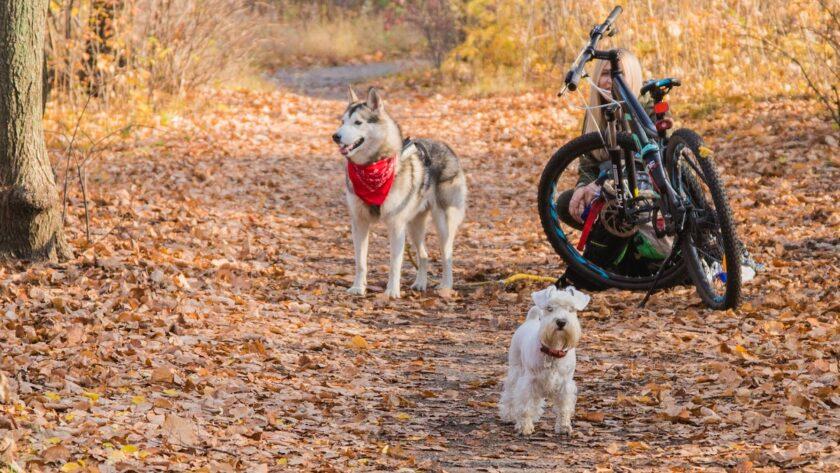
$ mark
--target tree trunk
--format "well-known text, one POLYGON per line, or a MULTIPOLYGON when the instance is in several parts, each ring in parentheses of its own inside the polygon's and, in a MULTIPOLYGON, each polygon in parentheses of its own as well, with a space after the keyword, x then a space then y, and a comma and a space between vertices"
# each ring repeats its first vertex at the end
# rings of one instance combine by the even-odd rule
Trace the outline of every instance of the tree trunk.
POLYGON ((15 258, 34 260, 55 260, 68 255, 69 251, 63 237, 60 202, 45 144, 42 117, 42 79, 44 34, 47 0, 4 0, 0 5, 0 259, 15 258))

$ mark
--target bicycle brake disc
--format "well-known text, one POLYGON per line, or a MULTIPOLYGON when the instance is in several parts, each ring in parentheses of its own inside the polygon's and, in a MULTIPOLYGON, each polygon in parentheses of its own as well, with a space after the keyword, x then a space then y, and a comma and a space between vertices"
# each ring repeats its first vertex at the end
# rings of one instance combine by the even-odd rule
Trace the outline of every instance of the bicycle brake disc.
POLYGON ((631 224, 624 219, 618 207, 617 201, 615 198, 615 191, 611 181, 606 181, 602 188, 602 192, 606 200, 606 202, 600 214, 600 219, 602 224, 609 233, 619 237, 627 237, 631 236, 637 231, 637 227, 631 224))

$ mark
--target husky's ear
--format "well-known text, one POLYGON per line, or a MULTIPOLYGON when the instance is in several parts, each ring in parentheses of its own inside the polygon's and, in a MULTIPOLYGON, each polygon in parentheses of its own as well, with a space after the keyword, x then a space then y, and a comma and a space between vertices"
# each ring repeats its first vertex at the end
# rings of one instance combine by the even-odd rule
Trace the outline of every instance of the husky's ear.
POLYGON ((572 286, 568 286, 563 290, 571 296, 571 302, 576 310, 583 310, 587 306, 591 299, 590 296, 579 291, 572 286))
POLYGON ((367 106, 373 110, 380 111, 382 110, 383 104, 379 93, 375 87, 371 87, 368 92, 367 101, 366 99, 367 106))
POLYGON ((352 86, 348 84, 348 98, 350 103, 354 103, 359 101, 359 98, 352 86))

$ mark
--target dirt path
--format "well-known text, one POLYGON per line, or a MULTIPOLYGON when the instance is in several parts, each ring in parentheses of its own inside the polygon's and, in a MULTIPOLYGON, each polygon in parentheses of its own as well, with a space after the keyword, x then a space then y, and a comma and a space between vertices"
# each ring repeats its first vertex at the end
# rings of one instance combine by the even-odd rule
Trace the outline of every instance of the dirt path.
POLYGON ((282 68, 275 72, 274 77, 281 85, 296 92, 318 97, 334 99, 344 99, 347 94, 346 89, 348 85, 373 79, 392 75, 429 66, 428 61, 416 59, 407 59, 386 62, 359 64, 351 64, 338 66, 305 68, 282 68))
MULTIPOLYGON (((0 411, 0 430, 13 418, 20 462, 48 471, 73 463, 98 466, 100 471, 353 471, 638 471, 696 467, 710 471, 801 468, 825 472, 838 464, 837 280, 840 275, 836 212, 838 165, 827 127, 816 119, 806 124, 815 134, 803 137, 791 131, 805 103, 756 103, 749 120, 724 113, 711 114, 700 126, 718 152, 742 232, 758 259, 769 266, 746 291, 746 305, 737 312, 717 313, 704 310, 690 288, 656 294, 645 311, 634 308, 642 295, 613 291, 594 294, 590 309, 581 314, 584 330, 576 377, 580 391, 572 439, 558 438, 545 418, 532 438, 521 438, 496 418, 496 405, 510 336, 527 311, 534 284, 505 289, 491 282, 519 271, 556 276, 562 267, 542 235, 535 209, 536 182, 547 155, 574 133, 576 118, 548 94, 470 100, 392 94, 386 104, 408 134, 443 138, 459 153, 469 177, 470 207, 456 246, 456 294, 450 298, 409 292, 400 302, 378 298, 386 279, 387 243, 379 227, 371 240, 370 295, 361 299, 344 294, 352 278, 353 258, 342 185, 342 163, 329 140, 344 102, 289 94, 237 92, 210 97, 218 108, 179 122, 168 135, 148 134, 116 147, 91 175, 98 244, 84 250, 79 195, 71 196, 70 237, 83 249, 75 261, 56 267, 0 266, 0 314, 7 330, 0 332, 0 369, 9 374, 21 405, 0 411), (754 123, 752 130, 732 128, 734 123, 754 123)), ((429 236, 432 259, 438 256, 436 236, 429 236)), ((409 286, 414 270, 406 263, 404 287, 409 286)))

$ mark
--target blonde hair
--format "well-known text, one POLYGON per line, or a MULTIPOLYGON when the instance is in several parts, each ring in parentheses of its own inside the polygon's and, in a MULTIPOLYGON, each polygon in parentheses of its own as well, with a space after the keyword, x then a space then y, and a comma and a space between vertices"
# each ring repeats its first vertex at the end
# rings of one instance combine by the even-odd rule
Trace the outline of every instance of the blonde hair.
MULTIPOLYGON (((638 97, 642 84, 642 72, 640 63, 637 57, 629 51, 625 49, 619 49, 619 58, 624 80, 630 90, 638 97)), ((587 110, 584 117, 583 133, 597 132, 600 128, 602 134, 605 129, 606 125, 602 107, 597 109, 587 110)), ((604 95, 594 87, 590 87, 589 100, 588 105, 591 107, 606 104, 613 98, 604 95)), ((610 62, 603 60, 598 60, 593 68, 592 79, 596 85, 603 69, 610 62)))

